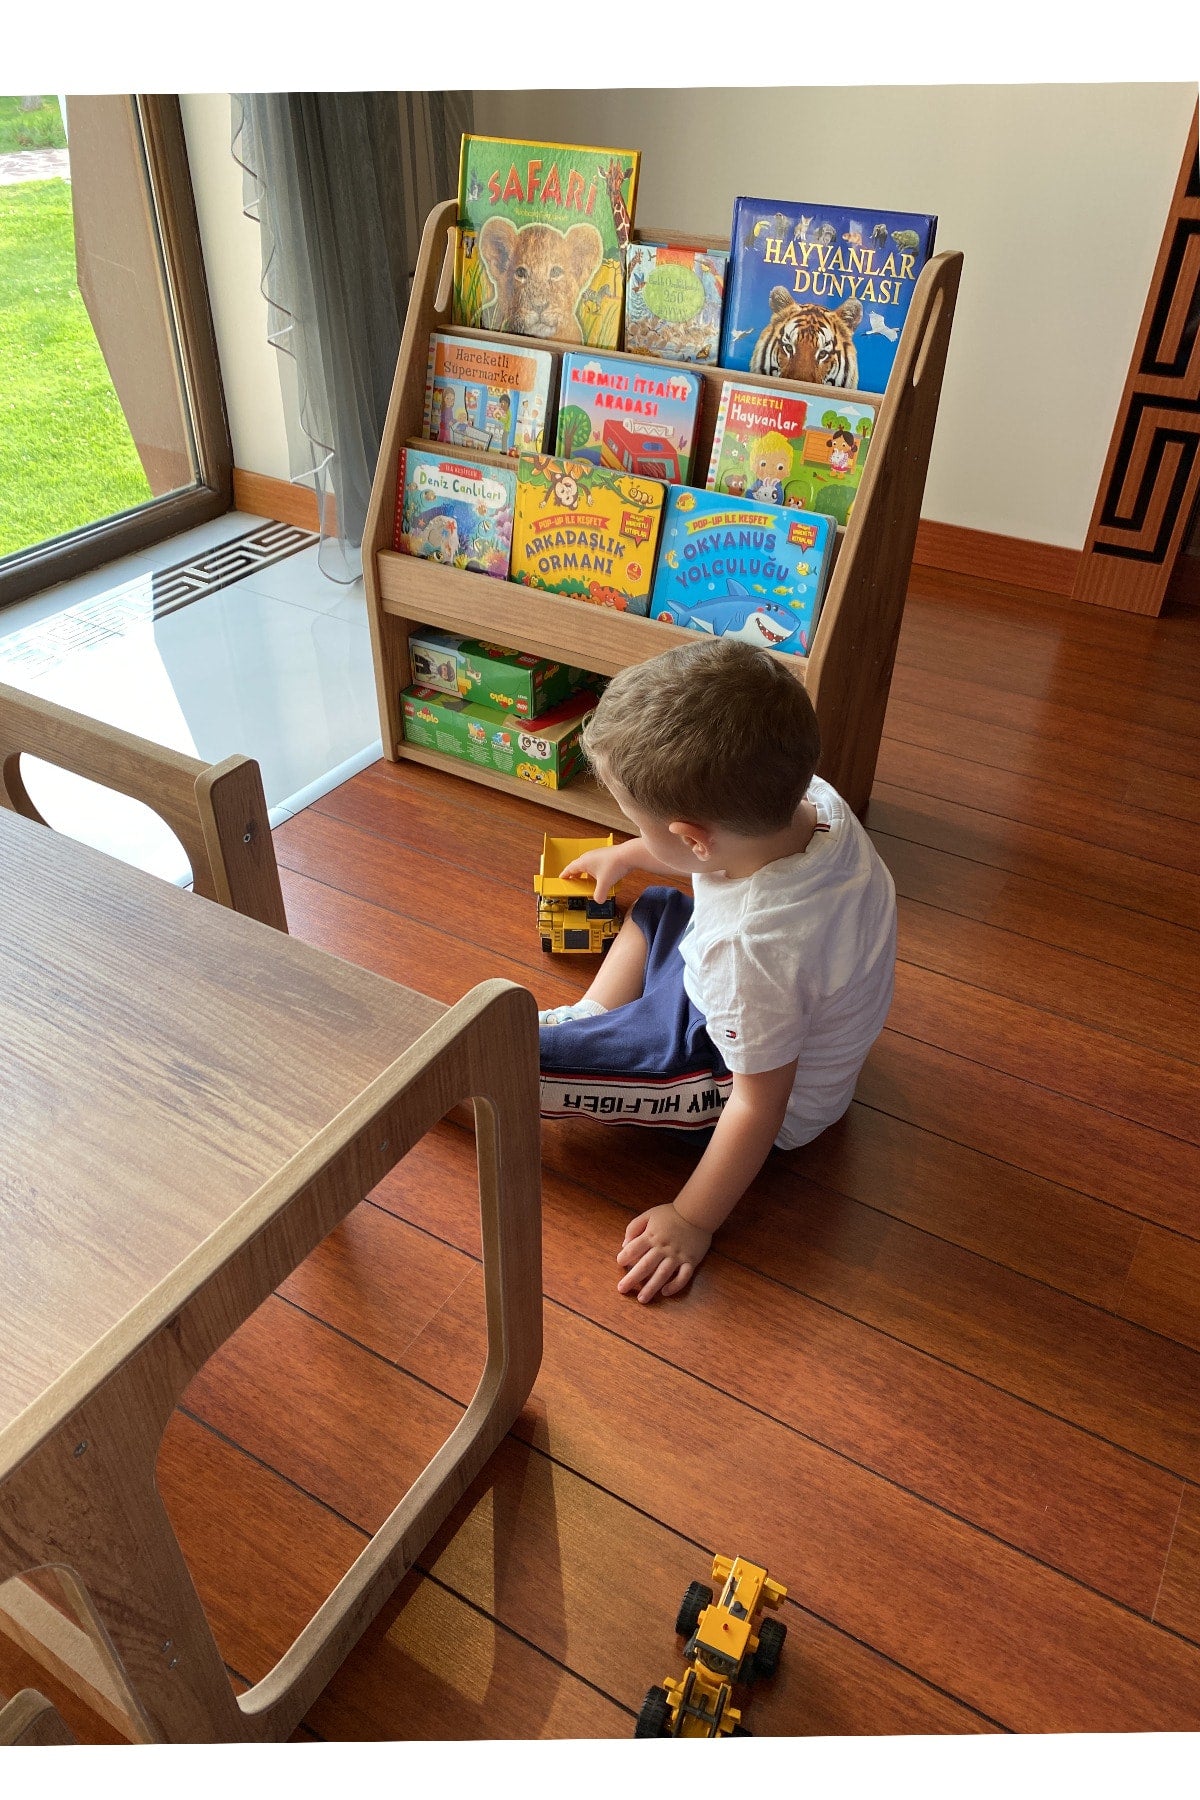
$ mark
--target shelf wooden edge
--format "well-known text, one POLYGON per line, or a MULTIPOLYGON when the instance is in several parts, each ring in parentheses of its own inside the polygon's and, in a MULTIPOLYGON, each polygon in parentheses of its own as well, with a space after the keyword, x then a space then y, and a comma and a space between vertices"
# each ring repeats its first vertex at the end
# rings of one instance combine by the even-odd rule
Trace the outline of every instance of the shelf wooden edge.
MULTIPOLYGON (((697 632, 643 617, 593 605, 534 588, 392 552, 378 553, 379 588, 383 613, 411 622, 480 637, 605 676, 614 675, 631 663, 647 660, 675 646, 696 643, 697 632)), ((809 658, 772 652, 800 681, 805 681, 809 658)))
POLYGON ((633 827, 610 796, 588 774, 580 775, 564 789, 548 789, 536 783, 522 780, 401 740, 396 746, 397 759, 413 761, 556 810, 564 814, 599 822, 626 835, 632 834, 633 827))

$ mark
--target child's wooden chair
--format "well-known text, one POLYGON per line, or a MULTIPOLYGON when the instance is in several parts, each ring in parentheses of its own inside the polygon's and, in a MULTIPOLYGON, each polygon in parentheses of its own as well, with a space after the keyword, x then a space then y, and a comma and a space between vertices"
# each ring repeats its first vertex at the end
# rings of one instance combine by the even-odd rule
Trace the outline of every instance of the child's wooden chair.
POLYGON ((19 767, 22 754, 30 755, 145 803, 178 837, 190 861, 194 892, 286 932, 287 924, 259 765, 247 756, 232 756, 212 766, 39 697, 0 683, 0 804, 39 823, 46 823, 29 796, 19 767))

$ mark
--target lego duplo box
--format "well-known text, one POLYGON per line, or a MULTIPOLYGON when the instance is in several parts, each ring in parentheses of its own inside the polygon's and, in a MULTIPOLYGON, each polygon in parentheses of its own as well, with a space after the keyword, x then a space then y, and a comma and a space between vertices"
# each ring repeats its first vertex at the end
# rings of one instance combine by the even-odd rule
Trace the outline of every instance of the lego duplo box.
POLYGON ((589 692, 574 696, 534 718, 520 721, 495 709, 420 685, 407 688, 400 697, 404 740, 513 777, 555 789, 563 787, 584 768, 585 758, 580 740, 584 726, 596 707, 595 695, 589 692))
POLYGON ((413 682, 524 719, 532 719, 571 696, 584 680, 584 671, 484 640, 467 638, 448 631, 419 628, 408 639, 413 682))

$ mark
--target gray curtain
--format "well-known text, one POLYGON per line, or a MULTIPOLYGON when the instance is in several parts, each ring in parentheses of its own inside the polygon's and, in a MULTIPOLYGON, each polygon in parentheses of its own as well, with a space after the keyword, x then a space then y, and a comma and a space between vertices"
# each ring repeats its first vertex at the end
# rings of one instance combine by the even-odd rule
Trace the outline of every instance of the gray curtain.
POLYGON ((377 93, 234 94, 231 148, 243 171, 243 210, 260 225, 269 340, 294 361, 302 441, 292 447, 292 477, 315 485, 321 516, 320 567, 334 579, 352 580, 361 568, 361 538, 422 227, 431 206, 456 194, 461 133, 471 129, 470 93, 377 93))

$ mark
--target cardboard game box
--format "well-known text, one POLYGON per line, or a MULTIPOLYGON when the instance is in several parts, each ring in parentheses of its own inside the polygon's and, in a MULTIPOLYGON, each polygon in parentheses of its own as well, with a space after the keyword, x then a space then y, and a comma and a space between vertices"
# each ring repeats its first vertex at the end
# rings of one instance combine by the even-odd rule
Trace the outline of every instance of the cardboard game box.
POLYGON ((401 696, 402 732, 406 741, 553 790, 567 785, 584 768, 586 760, 580 740, 584 726, 596 708, 594 693, 580 693, 535 718, 519 721, 497 710, 419 685, 404 690, 401 696))
POLYGON ((568 699, 584 680, 584 671, 527 653, 442 630, 416 628, 409 636, 408 644, 413 683, 521 718, 533 718, 568 699))

